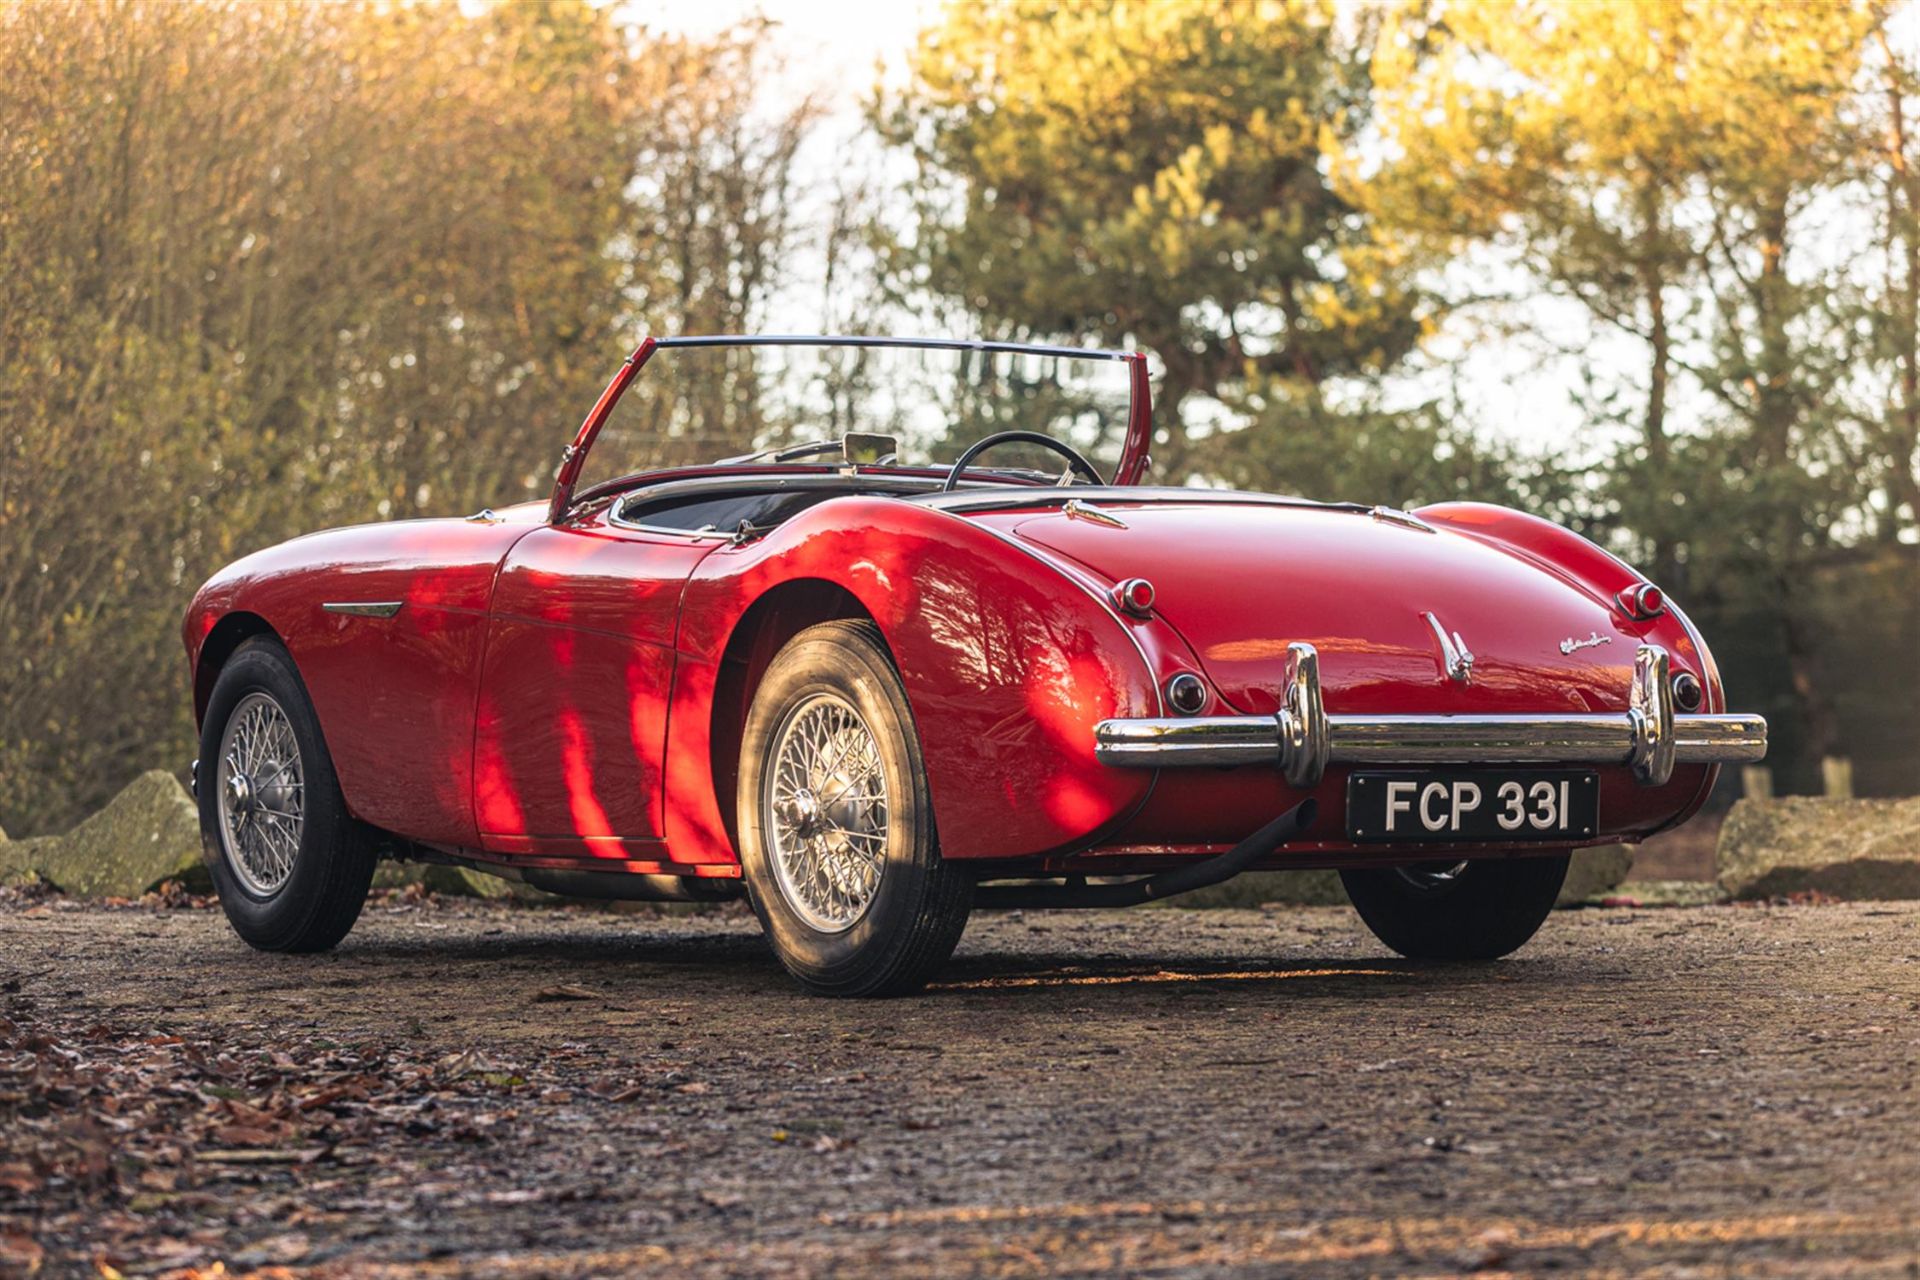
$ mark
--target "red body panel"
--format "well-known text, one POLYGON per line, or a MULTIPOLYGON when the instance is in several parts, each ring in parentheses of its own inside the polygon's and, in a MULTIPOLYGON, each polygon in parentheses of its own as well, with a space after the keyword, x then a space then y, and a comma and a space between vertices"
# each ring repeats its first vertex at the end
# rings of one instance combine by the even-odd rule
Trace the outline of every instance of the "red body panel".
POLYGON ((597 515, 585 521, 537 530, 515 544, 497 576, 474 739, 476 816, 484 848, 518 853, 591 854, 619 858, 661 856, 667 721, 680 597, 688 575, 717 543, 616 528, 597 515))
POLYGON ((1159 700, 1147 661, 1111 610, 1015 546, 960 517, 886 498, 843 498, 815 508, 762 541, 719 551, 701 563, 687 592, 681 632, 682 666, 671 718, 668 832, 671 845, 692 861, 733 857, 730 807, 715 793, 712 706, 722 655, 747 607, 772 588, 816 580, 845 588, 877 624, 902 674, 915 715, 943 852, 952 857, 1023 856, 1096 843, 1145 800, 1151 776, 1103 767, 1091 757, 1092 727, 1104 717, 1158 714, 1159 700))
MULTIPOLYGON (((1206 715, 1273 713, 1293 642, 1314 644, 1329 713, 1622 712, 1637 644, 1659 644, 1706 685, 1706 710, 1725 708, 1710 656, 1679 610, 1636 623, 1613 602, 1639 575, 1606 552, 1543 520, 1473 503, 1425 509, 1428 530, 1350 510, 1256 496, 1222 502, 1098 489, 1096 518, 1065 514, 1057 498, 967 515, 891 496, 842 496, 822 502, 760 537, 672 535, 611 524, 603 504, 567 516, 585 448, 654 347, 650 340, 631 356, 583 423, 548 504, 526 504, 493 521, 416 521, 332 531, 263 551, 222 571, 196 596, 184 628, 200 691, 210 686, 202 648, 265 628, 286 643, 310 691, 350 809, 367 822, 418 842, 497 863, 710 875, 739 874, 733 832, 738 729, 756 677, 784 636, 829 616, 871 619, 894 659, 911 702, 943 854, 1017 871, 1148 868, 1232 844, 1301 798, 1274 767, 1151 770, 1109 767, 1094 759, 1093 729, 1101 719, 1162 716, 1165 680, 1187 670, 1207 680, 1206 715), (1471 681, 1450 680, 1429 613, 1475 653, 1471 681), (1109 594, 1117 581, 1151 580, 1156 604, 1145 618, 1121 612, 1109 594), (393 617, 342 616, 323 604, 400 603, 393 617)), ((1660 787, 1639 787, 1625 768, 1602 769, 1601 840, 1635 839, 1686 817, 1704 798, 1715 771, 1692 765, 1660 787)), ((1396 850, 1344 841, 1346 769, 1334 767, 1319 785, 1320 823, 1284 860, 1298 865, 1391 861, 1396 850)), ((1143 476, 1150 431, 1143 358, 1131 355, 1135 397, 1118 483, 1143 476)), ((833 467, 726 466, 637 478, 636 485, 720 475, 833 475, 833 467)))
POLYGON ((423 841, 470 847, 478 842, 472 803, 472 745, 475 697, 486 633, 486 613, 497 566, 510 547, 534 526, 521 520, 489 525, 455 520, 414 521, 343 529, 294 540, 234 563, 202 589, 188 617, 190 658, 197 664, 200 645, 219 618, 235 611, 259 616, 288 647, 308 688, 351 811, 369 823, 423 841), (346 616, 323 611, 324 602, 404 602, 392 619, 346 616))

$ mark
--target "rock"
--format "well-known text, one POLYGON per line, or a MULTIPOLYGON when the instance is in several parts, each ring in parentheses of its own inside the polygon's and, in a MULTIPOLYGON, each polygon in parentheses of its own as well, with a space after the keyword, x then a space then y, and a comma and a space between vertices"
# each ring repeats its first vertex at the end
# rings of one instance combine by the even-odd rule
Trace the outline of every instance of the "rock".
POLYGON ((65 835, 0 843, 0 875, 12 877, 31 871, 62 892, 81 897, 136 897, 163 880, 181 878, 199 885, 206 882, 196 804, 171 774, 156 769, 140 776, 102 809, 65 835))
POLYGON ((1607 894, 1625 881, 1632 867, 1632 851, 1625 845, 1607 845, 1573 850, 1566 879, 1556 902, 1557 907, 1566 908, 1607 894))
POLYGON ((54 838, 30 838, 0 845, 0 887, 23 889, 45 886, 46 881, 35 868, 38 855, 54 843, 54 838))
POLYGON ((1718 885, 1732 897, 1754 899, 1814 890, 1845 899, 1920 899, 1920 798, 1855 800, 1793 797, 1760 801, 1737 801, 1721 829, 1715 857, 1718 885))

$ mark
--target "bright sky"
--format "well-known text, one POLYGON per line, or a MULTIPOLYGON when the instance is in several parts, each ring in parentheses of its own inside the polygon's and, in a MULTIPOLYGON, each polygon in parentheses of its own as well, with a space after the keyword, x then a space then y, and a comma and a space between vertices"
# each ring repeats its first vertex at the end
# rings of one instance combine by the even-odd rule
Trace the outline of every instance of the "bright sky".
POLYGON ((833 90, 842 107, 851 110, 873 83, 875 60, 885 57, 896 61, 911 44, 919 28, 938 14, 938 5, 925 0, 723 0, 623 0, 620 11, 649 26, 695 34, 712 33, 760 13, 781 24, 781 40, 798 70, 817 76, 817 83, 833 90))

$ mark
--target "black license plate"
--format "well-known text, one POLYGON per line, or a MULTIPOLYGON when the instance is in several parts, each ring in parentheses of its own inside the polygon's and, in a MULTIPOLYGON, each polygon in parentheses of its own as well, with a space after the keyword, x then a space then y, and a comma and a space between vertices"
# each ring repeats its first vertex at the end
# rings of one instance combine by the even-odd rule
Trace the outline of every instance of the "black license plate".
POLYGON ((1472 842, 1495 843, 1580 840, 1591 838, 1598 829, 1598 776, 1592 771, 1474 770, 1409 770, 1353 772, 1348 781, 1347 833, 1354 842, 1381 843, 1472 842))

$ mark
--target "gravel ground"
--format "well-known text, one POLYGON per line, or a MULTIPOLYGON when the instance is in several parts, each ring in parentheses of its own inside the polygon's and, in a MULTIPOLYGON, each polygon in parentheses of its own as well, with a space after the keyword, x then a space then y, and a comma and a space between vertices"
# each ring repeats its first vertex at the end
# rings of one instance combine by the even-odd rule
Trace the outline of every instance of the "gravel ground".
POLYGON ((302 959, 250 954, 215 911, 13 903, 0 918, 0 1269, 193 1274, 588 1276, 652 1269, 677 1275, 1455 1274, 1920 1275, 1920 903, 1561 912, 1521 954, 1490 967, 1418 967, 1390 958, 1345 909, 980 915, 940 987, 913 999, 855 1004, 807 999, 787 985, 744 915, 617 914, 400 900, 376 903, 337 953, 302 959))

